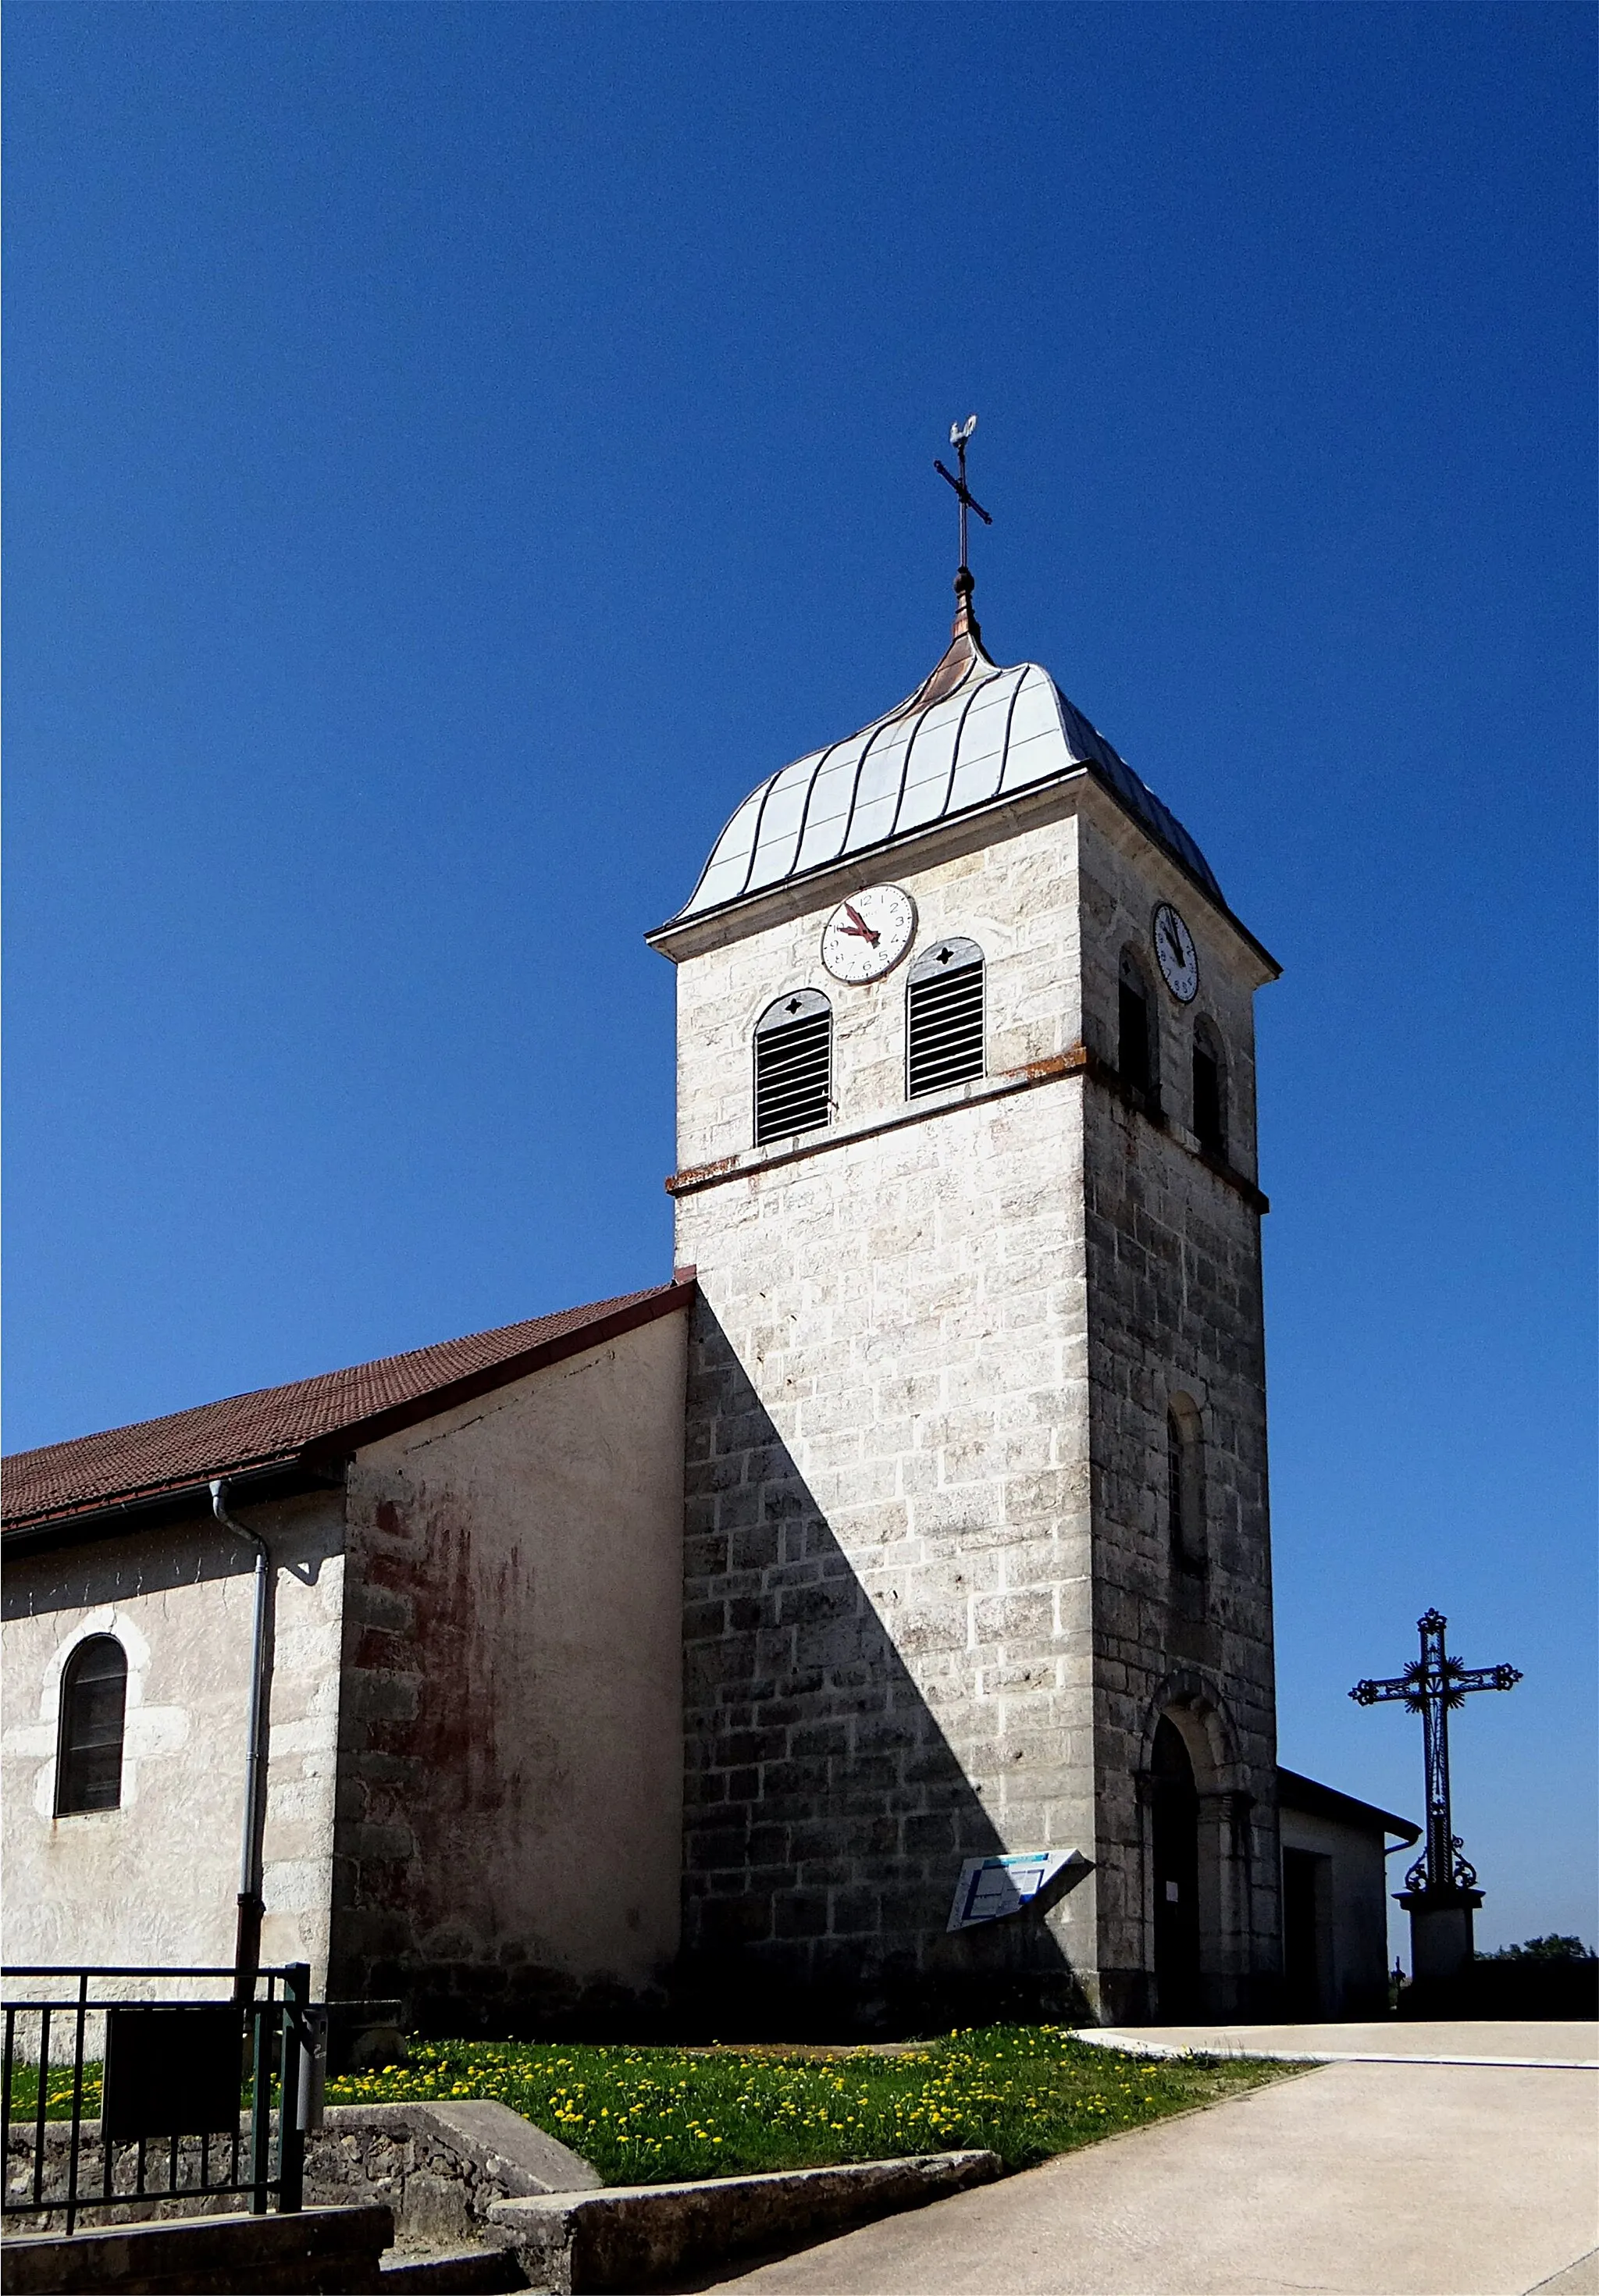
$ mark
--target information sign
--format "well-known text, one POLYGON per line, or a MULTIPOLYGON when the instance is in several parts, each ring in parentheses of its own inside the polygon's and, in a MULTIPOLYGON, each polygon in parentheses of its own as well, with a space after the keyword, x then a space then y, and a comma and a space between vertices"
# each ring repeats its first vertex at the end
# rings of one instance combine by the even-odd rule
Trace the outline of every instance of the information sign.
POLYGON ((1086 1867, 1088 1862, 1075 1851, 1037 1851, 972 1858, 964 1862, 947 1928, 953 1932, 1004 1917, 1021 1910, 1070 1865, 1076 1863, 1086 1867))

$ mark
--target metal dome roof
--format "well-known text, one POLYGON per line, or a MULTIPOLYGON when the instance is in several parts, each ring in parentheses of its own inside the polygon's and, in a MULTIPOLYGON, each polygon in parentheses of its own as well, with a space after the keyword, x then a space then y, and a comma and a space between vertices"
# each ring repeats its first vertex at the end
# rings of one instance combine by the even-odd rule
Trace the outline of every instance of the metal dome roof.
POLYGON ((1087 767, 1201 886, 1225 907, 1220 886, 1191 834, 1035 662, 997 667, 984 652, 975 622, 963 608, 954 641, 934 671, 908 700, 863 730, 784 767, 740 805, 719 837, 695 890, 673 922, 705 914, 855 854, 887 846, 941 821, 1087 767))

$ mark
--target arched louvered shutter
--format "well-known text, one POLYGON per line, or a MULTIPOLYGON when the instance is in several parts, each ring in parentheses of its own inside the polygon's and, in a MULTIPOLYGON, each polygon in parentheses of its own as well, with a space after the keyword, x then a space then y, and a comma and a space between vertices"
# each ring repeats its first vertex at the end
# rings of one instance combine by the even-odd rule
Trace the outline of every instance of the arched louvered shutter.
POLYGON ((62 1675, 56 1784, 57 1816, 119 1807, 127 1666, 123 1647, 113 1636, 97 1636, 87 1638, 71 1653, 62 1675))
POLYGON ((755 1033, 755 1144, 826 1126, 831 1110, 832 1009, 827 998, 818 990, 803 988, 773 1003, 759 1018, 755 1033))
POLYGON ((1192 1067, 1192 1124, 1201 1148, 1225 1160, 1227 1146, 1226 1070, 1219 1040, 1208 1021, 1201 1019, 1196 1023, 1193 1043, 1192 1067))
POLYGON ((1147 981, 1141 965, 1130 949, 1123 949, 1119 964, 1118 1014, 1119 1023, 1117 1064, 1123 1082, 1153 1101, 1159 1090, 1158 1041, 1147 981))
POLYGON ((907 982, 907 1095, 912 1097, 983 1076, 984 1070, 984 962, 981 950, 972 940, 956 938, 933 943, 914 961, 907 982))

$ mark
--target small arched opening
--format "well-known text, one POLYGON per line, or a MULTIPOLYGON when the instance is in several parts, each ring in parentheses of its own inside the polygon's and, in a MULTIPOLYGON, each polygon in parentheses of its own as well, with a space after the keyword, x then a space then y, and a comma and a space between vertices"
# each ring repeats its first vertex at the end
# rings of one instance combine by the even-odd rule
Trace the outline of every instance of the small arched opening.
POLYGON ((1153 1005, 1146 975, 1131 947, 1123 948, 1119 963, 1118 994, 1118 1068, 1122 1082, 1153 1104, 1159 1091, 1158 1049, 1153 1005))
POLYGON ((1201 1150, 1225 1161, 1227 1154, 1227 1102, 1226 1062, 1219 1036, 1209 1020, 1202 1017, 1194 1025, 1192 1060, 1192 1119, 1193 1131, 1201 1150))
POLYGON ((127 1663, 122 1645, 113 1636, 87 1636, 72 1652, 62 1672, 56 1768, 55 1813, 58 1816, 120 1807, 127 1663))
POLYGON ((1206 1504, 1202 1417, 1193 1398, 1179 1392, 1169 1397, 1167 1418, 1167 1517, 1170 1564, 1177 1581, 1202 1582, 1207 1569, 1206 1504))
POLYGON ((821 991, 805 988, 774 1001, 759 1016, 754 1034, 754 1132, 756 1146, 826 1126, 832 1111, 832 1012, 828 999, 821 991))
POLYGON ((952 938, 931 944, 913 964, 908 977, 906 997, 906 1090, 911 1098, 984 1075, 984 962, 981 948, 968 938, 952 938))

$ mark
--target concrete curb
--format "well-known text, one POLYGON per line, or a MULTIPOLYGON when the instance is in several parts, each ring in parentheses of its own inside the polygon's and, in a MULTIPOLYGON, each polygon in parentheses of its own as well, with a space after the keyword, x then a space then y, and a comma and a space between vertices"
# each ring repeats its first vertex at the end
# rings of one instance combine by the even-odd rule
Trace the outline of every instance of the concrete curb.
POLYGON ((1257 2047, 1218 2042, 1212 2044, 1165 2044, 1122 2035, 1107 2029, 1078 2029, 1070 2038, 1128 2054, 1160 2059, 1180 2059, 1204 2056, 1233 2061, 1252 2061, 1311 2065, 1341 2062, 1486 2067, 1512 2069, 1599 2070, 1594 2060, 1539 2057, 1518 2057, 1324 2049, 1311 2052, 1267 2046, 1257 2047))
POLYGON ((1002 2173, 998 2155, 984 2151, 968 2151, 825 2168, 668 2185, 609 2187, 594 2194, 557 2194, 498 2202, 489 2210, 484 2235, 513 2249, 530 2285, 562 2296, 588 2296, 588 2292, 636 2291, 738 2255, 817 2239, 993 2181, 1002 2173))
POLYGON ((71 2235, 7 2240, 4 2248, 6 2296, 68 2296, 152 2289, 308 2296, 380 2288, 380 2258, 393 2238, 393 2218, 387 2206, 370 2205, 257 2216, 242 2213, 102 2227, 71 2235))

